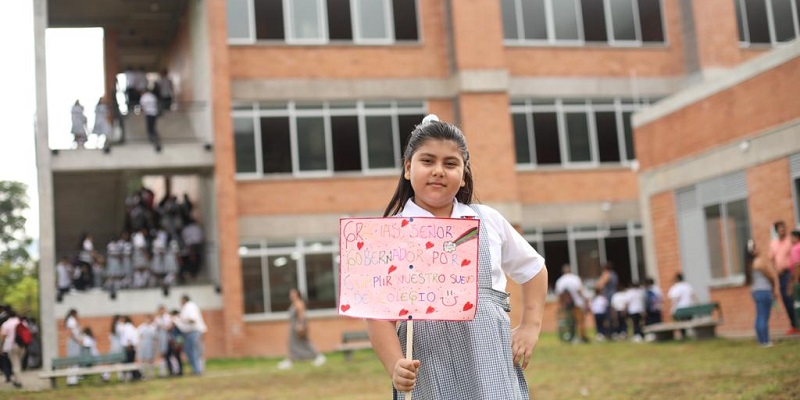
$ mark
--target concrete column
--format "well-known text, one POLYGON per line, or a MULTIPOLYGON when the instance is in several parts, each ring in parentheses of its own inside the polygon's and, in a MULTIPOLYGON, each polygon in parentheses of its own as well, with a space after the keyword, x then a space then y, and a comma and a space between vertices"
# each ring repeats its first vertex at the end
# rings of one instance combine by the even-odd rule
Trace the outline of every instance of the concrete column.
POLYGON ((55 274, 54 270, 55 260, 54 234, 53 179, 51 168, 51 153, 49 147, 46 71, 46 38, 45 33, 48 23, 47 0, 33 0, 33 23, 34 31, 36 92, 35 139, 39 202, 40 234, 39 243, 40 261, 39 265, 40 303, 40 335, 42 343, 42 365, 44 370, 49 370, 52 358, 58 355, 56 318, 54 314, 55 292, 55 274))
POLYGON ((235 162, 232 121, 230 117, 231 103, 230 80, 226 22, 226 7, 225 0, 205 0, 203 7, 205 16, 204 20, 208 28, 208 42, 210 69, 209 79, 210 91, 209 101, 214 139, 215 173, 216 222, 219 251, 218 259, 221 289, 224 303, 222 326, 225 330, 225 354, 229 356, 239 356, 245 354, 241 264, 238 252, 239 243, 236 182, 235 177, 235 162))

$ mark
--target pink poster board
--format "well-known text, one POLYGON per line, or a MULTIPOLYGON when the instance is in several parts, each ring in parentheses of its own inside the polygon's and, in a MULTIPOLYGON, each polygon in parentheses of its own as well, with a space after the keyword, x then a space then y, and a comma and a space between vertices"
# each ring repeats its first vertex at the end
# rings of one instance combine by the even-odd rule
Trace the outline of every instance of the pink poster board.
POLYGON ((344 218, 340 219, 340 269, 339 314, 352 317, 388 320, 441 320, 460 321, 474 319, 477 301, 477 274, 479 219, 423 218, 344 218))

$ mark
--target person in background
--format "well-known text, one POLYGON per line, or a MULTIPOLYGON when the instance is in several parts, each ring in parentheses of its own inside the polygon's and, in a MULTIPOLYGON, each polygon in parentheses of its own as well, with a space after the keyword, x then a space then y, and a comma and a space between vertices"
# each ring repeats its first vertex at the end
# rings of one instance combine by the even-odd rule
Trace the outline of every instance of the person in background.
POLYGON ((69 292, 72 286, 72 266, 67 257, 61 257, 56 267, 56 280, 58 293, 56 298, 58 302, 62 302, 63 296, 69 292))
POLYGON ((191 366, 193 374, 199 375, 203 372, 201 359, 202 353, 202 335, 206 332, 207 328, 200 310, 196 303, 192 302, 187 294, 181 297, 181 309, 178 318, 173 320, 182 333, 184 338, 184 350, 191 366))
POLYGON ((627 300, 626 291, 627 289, 624 285, 620 284, 617 291, 612 295, 610 303, 611 305, 611 320, 612 324, 611 335, 614 340, 622 340, 626 339, 628 335, 627 314, 627 300))
POLYGON ((159 107, 162 112, 169 111, 171 108, 173 100, 174 92, 173 84, 168 75, 168 70, 165 68, 160 71, 159 79, 154 83, 159 100, 159 107))
MULTIPOLYGON (((132 363, 136 361, 136 351, 138 347, 139 339, 138 332, 132 320, 129 316, 122 316, 123 325, 121 330, 120 341, 126 355, 126 363, 132 363)), ((140 370, 135 370, 131 372, 131 379, 135 381, 137 380, 141 380, 142 376, 140 370)))
POLYGON ((2 354, 0 354, 0 368, 5 376, 6 383, 10 383, 17 388, 23 387, 14 371, 21 371, 21 359, 23 351, 16 343, 16 331, 17 327, 21 322, 15 311, 9 308, 7 311, 8 318, 0 326, 0 344, 2 347, 2 354))
POLYGON ((71 131, 74 137, 74 140, 78 149, 83 149, 87 140, 87 119, 84 113, 84 107, 81 105, 79 100, 76 100, 71 110, 71 120, 72 124, 71 131))
POLYGON ((154 317, 151 315, 147 315, 145 321, 141 323, 137 329, 139 340, 137 346, 137 353, 142 369, 144 379, 155 377, 155 359, 157 346, 158 330, 154 317))
POLYGON ((642 318, 645 312, 645 291, 638 282, 634 281, 626 292, 627 314, 631 324, 633 332, 632 341, 637 343, 643 341, 642 326, 642 318))
POLYGON ((570 309, 574 316, 576 331, 576 335, 575 342, 579 341, 588 342, 585 325, 585 311, 588 305, 583 284, 579 276, 573 273, 569 264, 562 265, 562 275, 555 281, 555 291, 557 295, 568 293, 572 300, 570 309))
POLYGON ((769 337, 769 320, 774 298, 780 297, 779 288, 780 286, 777 275, 772 266, 760 253, 752 239, 747 242, 747 250, 745 263, 746 273, 746 281, 750 286, 753 299, 756 306, 755 328, 758 344, 763 347, 771 347, 773 344, 769 337))
MULTIPOLYGON (((685 318, 681 318, 674 315, 677 309, 691 306, 697 302, 697 298, 691 285, 684 281, 683 273, 677 273, 675 277, 675 283, 670 288, 667 295, 671 303, 671 313, 673 320, 678 321, 685 320, 685 318)), ((681 329, 681 335, 683 339, 686 339, 687 335, 686 329, 681 329)))
MULTIPOLYGON (((65 318, 65 326, 67 333, 67 357, 79 356, 81 354, 82 344, 82 336, 79 323, 77 310, 73 308, 69 310, 65 318)), ((76 385, 78 382, 78 377, 73 375, 67 377, 66 380, 67 385, 76 385)))
POLYGON ((793 300, 791 291, 792 289, 790 282, 794 281, 791 260, 791 254, 792 244, 790 236, 787 232, 786 224, 782 221, 776 221, 773 226, 777 237, 771 241, 769 249, 769 259, 772 263, 774 268, 777 273, 780 286, 780 298, 791 325, 790 329, 785 333, 789 335, 800 333, 797 327, 797 322, 795 317, 793 300))
POLYGON ((596 329, 596 339, 599 343, 605 341, 609 335, 609 326, 607 325, 609 320, 609 301, 601 293, 596 292, 591 302, 590 307, 594 317, 596 329))
POLYGON ((298 290, 293 288, 289 293, 289 297, 291 304, 289 310, 289 352, 288 357, 278 364, 278 369, 288 369, 292 367, 294 361, 305 360, 313 360, 313 366, 320 366, 326 362, 325 356, 318 352, 311 343, 308 336, 308 322, 306 316, 306 308, 305 303, 298 290))
POLYGON ((157 152, 161 152, 161 144, 159 135, 156 128, 156 123, 160 113, 158 99, 152 90, 147 90, 141 97, 140 102, 143 113, 144 112, 146 119, 146 127, 149 141, 154 145, 157 152))
POLYGON ((791 267, 794 272, 796 280, 795 281, 796 284, 800 283, 800 230, 793 230, 791 233, 791 237, 792 247, 790 253, 790 259, 792 267, 791 267))
POLYGON ((91 132, 97 135, 97 140, 99 140, 101 136, 105 142, 104 146, 108 146, 110 143, 111 125, 109 121, 109 110, 104 97, 100 97, 95 108, 95 117, 94 126, 91 132))

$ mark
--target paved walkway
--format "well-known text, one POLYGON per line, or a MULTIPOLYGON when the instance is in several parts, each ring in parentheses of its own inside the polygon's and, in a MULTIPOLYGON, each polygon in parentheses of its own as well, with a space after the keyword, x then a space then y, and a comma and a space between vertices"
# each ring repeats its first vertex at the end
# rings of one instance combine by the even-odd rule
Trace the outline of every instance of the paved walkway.
POLYGON ((45 390, 50 388, 50 381, 47 379, 40 379, 38 375, 41 370, 33 370, 29 371, 25 371, 16 374, 23 387, 20 389, 15 388, 11 383, 5 383, 0 374, 0 392, 11 391, 38 391, 45 390))

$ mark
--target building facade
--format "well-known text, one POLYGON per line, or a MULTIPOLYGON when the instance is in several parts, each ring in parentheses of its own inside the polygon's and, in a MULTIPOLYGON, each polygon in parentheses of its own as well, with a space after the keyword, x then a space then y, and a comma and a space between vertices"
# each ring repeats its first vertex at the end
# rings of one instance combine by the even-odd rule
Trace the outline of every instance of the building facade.
MULTIPOLYGON (((143 28, 124 27, 111 11, 82 15, 83 7, 65 9, 58 1, 36 0, 39 191, 42 199, 42 310, 56 316, 71 306, 85 309, 83 323, 105 327, 110 315, 121 311, 138 316, 151 312, 159 302, 175 302, 182 290, 191 292, 212 324, 205 339, 208 356, 279 356, 286 350, 288 290, 295 286, 307 297, 312 321, 311 339, 324 351, 335 349, 343 331, 364 329, 363 322, 337 316, 339 217, 381 215, 399 178, 401 152, 411 130, 429 112, 462 128, 469 142, 478 200, 499 209, 546 258, 552 287, 562 264, 569 263, 590 286, 605 263, 613 263, 624 284, 653 276, 666 291, 672 273, 683 268, 693 285, 712 287, 711 295, 745 322, 753 319, 736 264, 706 245, 710 276, 726 278, 724 290, 698 273, 679 243, 700 246, 676 227, 684 211, 677 198, 723 181, 748 182, 744 192, 737 186, 725 201, 703 196, 697 204, 718 204, 725 221, 739 221, 743 205, 726 202, 749 196, 767 175, 776 192, 748 203, 749 223, 729 229, 766 240, 764 217, 796 222, 797 190, 788 177, 796 177, 790 145, 782 147, 775 157, 758 158, 765 166, 739 164, 713 174, 706 164, 687 164, 686 160, 779 128, 796 143, 797 101, 791 94, 798 74, 796 44, 784 45, 798 36, 798 2, 789 0, 513 0, 491 1, 433 0, 194 0, 127 12, 164 14, 146 21, 165 30, 158 45, 131 38, 143 28), (207 234, 208 284, 174 289, 166 297, 157 290, 119 293, 112 303, 104 292, 77 295, 53 306, 52 264, 73 233, 59 211, 70 206, 76 216, 89 213, 67 199, 75 194, 76 182, 105 177, 106 196, 125 198, 125 180, 152 175, 190 174, 195 177, 207 234), (104 26, 108 96, 114 94, 114 77, 127 63, 143 60, 152 72, 168 66, 182 102, 193 105, 165 122, 170 129, 188 134, 156 155, 150 146, 128 143, 111 148, 112 157, 64 150, 56 154, 47 147, 43 38, 46 27, 104 26), (758 65, 764 78, 741 79, 714 94, 680 100, 718 81, 728 82, 747 65, 758 65), (765 100, 748 104, 747 112, 736 111, 753 90, 765 100), (666 185, 659 176, 670 172, 684 179, 666 185), (739 100, 708 101, 729 92, 739 100), (773 54, 783 54, 783 64, 770 61, 773 54)), ((556 330, 554 302, 546 310, 545 330, 556 330)), ((723 325, 723 332, 747 333, 751 328, 739 322, 723 325)), ((135 117, 127 116, 124 125, 136 131, 135 117)), ((65 335, 50 335, 52 349, 65 335)), ((54 330, 62 321, 58 317, 45 327, 54 330)), ((123 213, 109 208, 104 215, 123 213)), ((108 233, 119 228, 106 223, 108 233)))

